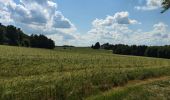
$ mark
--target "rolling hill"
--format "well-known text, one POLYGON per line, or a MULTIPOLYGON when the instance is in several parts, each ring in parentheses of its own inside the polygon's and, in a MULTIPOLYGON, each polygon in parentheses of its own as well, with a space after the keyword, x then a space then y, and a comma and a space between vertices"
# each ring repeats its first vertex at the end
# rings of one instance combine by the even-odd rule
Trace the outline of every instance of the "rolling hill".
MULTIPOLYGON (((122 93, 127 93, 129 99, 133 93, 137 93, 132 91, 131 87, 126 87, 130 83, 128 82, 139 80, 142 82, 148 79, 163 77, 168 77, 170 74, 170 59, 163 59, 142 57, 130 56, 114 55, 111 51, 101 50, 95 50, 88 48, 76 48, 72 47, 66 48, 59 47, 54 50, 28 48, 20 47, 4 46, 0 46, 0 100, 80 100, 88 98, 95 95, 100 97, 102 93, 108 92, 106 91, 111 91, 112 100, 113 100, 115 92, 113 88, 118 87, 124 87, 122 91, 126 91, 122 93), (133 92, 126 92, 131 91, 133 92)), ((157 90, 152 87, 154 83, 157 84, 169 84, 167 80, 163 81, 159 80, 159 82, 147 83, 149 85, 141 84, 134 86, 144 91, 152 92, 157 90), (148 91, 146 87, 150 88, 154 91, 148 91)), ((146 92, 142 92, 140 96, 146 92)), ((163 89, 161 93, 165 92, 163 89)), ((138 91, 137 89, 133 91, 138 91)))

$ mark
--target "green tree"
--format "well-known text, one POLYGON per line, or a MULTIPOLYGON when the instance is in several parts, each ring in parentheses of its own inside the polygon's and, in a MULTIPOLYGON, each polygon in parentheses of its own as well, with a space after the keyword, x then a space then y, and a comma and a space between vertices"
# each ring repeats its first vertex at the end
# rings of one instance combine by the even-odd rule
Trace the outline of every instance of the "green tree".
POLYGON ((19 43, 18 44, 19 40, 19 33, 18 35, 17 31, 16 27, 15 27, 11 25, 9 25, 8 27, 7 25, 6 32, 6 37, 9 39, 8 44, 11 45, 17 46, 19 43))
POLYGON ((100 43, 98 42, 94 45, 93 49, 100 49, 100 43))
POLYGON ((47 48, 50 49, 54 49, 55 48, 55 44, 53 40, 49 39, 48 40, 48 44, 47 48))
POLYGON ((169 9, 170 7, 170 0, 163 0, 162 4, 163 10, 161 13, 163 13, 169 9))
POLYGON ((44 35, 31 35, 30 37, 30 41, 31 47, 41 48, 54 49, 55 48, 55 44, 53 40, 49 39, 44 35))
POLYGON ((3 29, 4 28, 0 27, 0 44, 3 44, 5 38, 5 34, 3 29))

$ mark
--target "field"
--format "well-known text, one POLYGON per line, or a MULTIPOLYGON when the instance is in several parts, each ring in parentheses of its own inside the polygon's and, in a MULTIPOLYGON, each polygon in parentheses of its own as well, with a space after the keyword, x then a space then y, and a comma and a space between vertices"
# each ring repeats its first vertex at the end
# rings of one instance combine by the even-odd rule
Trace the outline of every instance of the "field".
MULTIPOLYGON (((101 94, 111 90, 116 87, 126 86, 130 81, 139 80, 143 81, 147 79, 162 77, 168 77, 170 74, 170 60, 166 59, 162 59, 142 57, 129 56, 115 55, 112 54, 112 51, 98 50, 93 50, 89 48, 56 48, 55 50, 39 49, 26 48, 5 46, 0 46, 0 100, 74 100, 91 99, 102 98, 101 94)), ((137 100, 132 94, 137 96, 136 90, 141 92, 139 96, 144 97, 147 93, 152 95, 153 91, 159 91, 152 86, 159 86, 158 88, 160 92, 159 94, 166 92, 162 95, 168 96, 169 92, 163 88, 158 84, 164 84, 162 85, 168 88, 170 84, 168 80, 163 81, 159 80, 159 82, 153 82, 146 85, 140 85, 136 86, 128 87, 122 90, 124 92, 117 92, 118 96, 123 98, 126 93, 130 99, 128 100, 137 100), (151 88, 149 92, 148 88, 151 88)), ((110 100, 114 100, 115 92, 111 91, 108 96, 108 100, 111 95, 110 100)), ((148 98, 152 98, 152 96, 146 96, 146 100, 148 98)), ((162 97, 158 96, 156 97, 162 97)))
POLYGON ((159 78, 155 78, 149 79, 142 81, 133 81, 127 84, 126 86, 122 87, 113 88, 113 89, 104 93, 100 94, 96 96, 89 97, 87 100, 169 100, 170 98, 170 77, 161 77, 159 78))

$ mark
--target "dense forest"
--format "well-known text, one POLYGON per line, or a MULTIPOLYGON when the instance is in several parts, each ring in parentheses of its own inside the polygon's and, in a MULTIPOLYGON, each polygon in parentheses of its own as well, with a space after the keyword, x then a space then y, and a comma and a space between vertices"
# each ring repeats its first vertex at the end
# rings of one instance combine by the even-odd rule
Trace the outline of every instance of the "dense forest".
POLYGON ((93 50, 94 49, 98 49, 102 48, 100 49, 112 50, 114 54, 129 55, 141 56, 152 57, 162 58, 166 58, 170 59, 170 47, 169 45, 163 46, 154 46, 138 45, 140 46, 134 45, 130 45, 132 46, 122 44, 118 44, 114 45, 112 44, 106 43, 102 45, 101 46, 99 42, 98 42, 94 45, 92 45, 93 50))
POLYGON ((11 25, 5 26, 0 23, 0 44, 3 45, 19 46, 29 47, 42 48, 52 49, 55 48, 55 44, 53 40, 50 39, 45 36, 40 34, 41 35, 32 35, 30 36, 24 33, 20 28, 16 28, 15 26, 11 25))

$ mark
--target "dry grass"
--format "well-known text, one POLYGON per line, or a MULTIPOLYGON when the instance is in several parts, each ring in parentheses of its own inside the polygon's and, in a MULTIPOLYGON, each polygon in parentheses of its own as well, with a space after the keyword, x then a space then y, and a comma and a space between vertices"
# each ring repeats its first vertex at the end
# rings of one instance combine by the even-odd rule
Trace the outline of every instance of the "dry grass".
POLYGON ((162 76, 166 76, 170 75, 170 60, 165 59, 161 59, 141 57, 128 56, 112 55, 111 51, 99 50, 93 50, 89 48, 69 48, 65 49, 61 48, 56 48, 56 50, 37 49, 27 48, 14 47, 4 46, 0 46, 0 100, 45 100, 49 99, 54 100, 79 100, 87 97, 93 95, 97 94, 110 89, 116 86, 121 86, 127 84, 131 80, 141 80, 149 78, 162 76))

